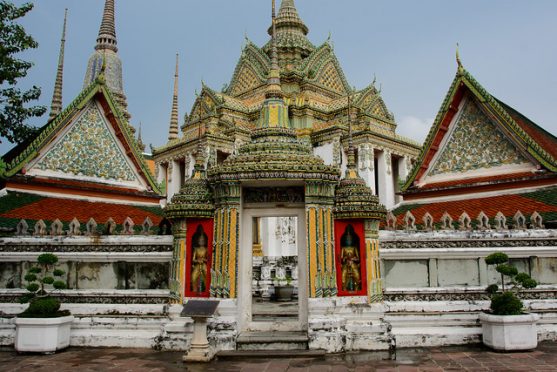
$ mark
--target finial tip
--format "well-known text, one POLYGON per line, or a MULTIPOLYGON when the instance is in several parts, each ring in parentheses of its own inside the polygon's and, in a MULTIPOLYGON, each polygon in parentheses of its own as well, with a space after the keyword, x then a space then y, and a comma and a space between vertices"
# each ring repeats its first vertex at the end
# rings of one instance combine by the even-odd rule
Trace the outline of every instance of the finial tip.
POLYGON ((457 41, 456 46, 456 59, 458 67, 460 70, 463 67, 462 64, 460 57, 459 48, 459 44, 457 41))

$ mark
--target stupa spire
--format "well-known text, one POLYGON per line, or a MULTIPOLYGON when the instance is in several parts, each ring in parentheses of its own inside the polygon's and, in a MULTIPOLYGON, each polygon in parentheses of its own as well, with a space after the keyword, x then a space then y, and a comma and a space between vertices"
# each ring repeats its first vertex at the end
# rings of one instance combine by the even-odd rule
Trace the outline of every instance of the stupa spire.
POLYGON ((104 8, 103 15, 97 39, 97 44, 95 48, 96 50, 103 49, 110 49, 116 52, 118 51, 117 44, 115 24, 115 0, 106 0, 104 8))
POLYGON ((353 143, 352 126, 352 112, 351 114, 352 109, 351 105, 352 95, 352 91, 350 91, 348 97, 348 113, 349 135, 349 141, 347 159, 347 173, 351 170, 356 170, 355 157, 355 152, 353 143))
POLYGON ((62 100, 63 78, 63 69, 64 57, 65 41, 67 18, 67 7, 65 10, 63 26, 60 48, 58 60, 57 72, 56 77, 53 94, 50 112, 49 121, 53 119, 61 112, 62 108, 62 100))
MULTIPOLYGON (((293 0, 282 0, 275 22, 269 27, 268 32, 271 37, 274 31, 279 56, 278 57, 281 66, 287 60, 299 60, 308 56, 316 47, 306 38, 309 30, 299 16, 293 0)), ((270 57, 271 55, 271 41, 264 48, 270 57)))
POLYGON ((180 55, 176 54, 176 62, 174 79, 174 83, 173 98, 171 115, 169 133, 168 140, 170 141, 178 138, 178 83, 179 69, 178 71, 179 63, 179 56, 180 55))
MULTIPOLYGON (((118 51, 115 27, 115 0, 105 0, 103 15, 95 47, 95 51, 92 55, 89 60, 84 82, 85 87, 94 82, 101 69, 104 58, 106 66, 106 85, 114 95, 115 100, 119 107, 125 119, 129 122, 131 116, 127 109, 127 99, 123 89, 122 64, 117 52, 118 51)), ((135 130, 130 124, 129 129, 135 134, 135 130)))
POLYGON ((268 76, 267 83, 268 87, 266 95, 268 97, 282 97, 282 92, 280 84, 280 68, 278 64, 278 58, 276 40, 276 19, 275 4, 275 0, 272 0, 272 14, 271 55, 271 65, 268 76))

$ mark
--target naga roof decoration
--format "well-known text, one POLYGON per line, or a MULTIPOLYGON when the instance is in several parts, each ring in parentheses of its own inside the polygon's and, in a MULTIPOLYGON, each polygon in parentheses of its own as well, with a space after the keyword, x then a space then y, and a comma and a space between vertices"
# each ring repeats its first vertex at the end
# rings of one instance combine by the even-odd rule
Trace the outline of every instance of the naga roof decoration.
POLYGON ((90 103, 97 99, 103 107, 105 117, 114 130, 117 138, 124 148, 127 156, 133 164, 136 170, 151 190, 158 193, 158 188, 138 146, 120 109, 113 99, 111 91, 107 87, 102 73, 88 86, 55 118, 40 128, 35 136, 27 142, 17 146, 2 157, 7 166, 1 177, 8 178, 20 174, 25 174, 25 168, 28 164, 39 156, 40 152, 61 136, 64 131, 75 123, 75 119, 83 112, 90 109, 90 103))
MULTIPOLYGON (((504 141, 514 148, 516 152, 539 168, 544 168, 551 172, 557 172, 557 138, 541 128, 518 112, 489 94, 459 62, 458 70, 427 137, 419 157, 402 190, 403 192, 418 191, 423 187, 417 185, 425 175, 437 153, 444 150, 441 146, 443 139, 450 131, 450 124, 459 111, 458 107, 466 99, 471 100, 479 109, 478 115, 484 115, 504 141)), ((539 176, 531 172, 531 177, 537 178, 539 176)))

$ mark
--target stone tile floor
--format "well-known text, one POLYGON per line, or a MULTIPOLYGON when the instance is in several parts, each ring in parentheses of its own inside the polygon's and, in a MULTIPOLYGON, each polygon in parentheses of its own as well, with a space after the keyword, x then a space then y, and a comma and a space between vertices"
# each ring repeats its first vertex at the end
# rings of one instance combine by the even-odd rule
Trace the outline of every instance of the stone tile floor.
POLYGON ((387 353, 379 352, 375 353, 369 352, 328 355, 324 357, 314 358, 266 358, 263 351, 261 358, 248 358, 218 359, 206 364, 183 363, 181 359, 183 352, 159 352, 148 349, 73 348, 51 355, 18 354, 9 349, 0 350, 0 371, 44 371, 53 372, 76 371, 80 372, 93 371, 106 371, 115 370, 120 372, 129 371, 209 371, 270 372, 289 371, 320 372, 353 371, 357 372, 370 371, 429 371, 557 371, 557 342, 544 342, 533 352, 496 353, 477 345, 468 346, 419 349, 399 349, 392 360, 387 353))

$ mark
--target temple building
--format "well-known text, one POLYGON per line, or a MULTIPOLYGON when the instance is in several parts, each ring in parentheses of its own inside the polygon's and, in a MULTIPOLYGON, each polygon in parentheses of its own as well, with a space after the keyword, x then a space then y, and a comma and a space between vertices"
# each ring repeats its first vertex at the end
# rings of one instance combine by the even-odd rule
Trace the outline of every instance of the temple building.
POLYGON ((71 346, 150 347, 160 350, 189 350, 195 328, 193 318, 181 314, 183 305, 217 301, 219 306, 208 322, 208 340, 213 351, 286 349, 337 352, 356 350, 393 350, 399 347, 454 345, 481 342, 478 314, 489 307, 485 286, 499 279, 483 260, 491 252, 504 250, 519 267, 540 283, 526 292, 525 308, 542 315, 537 338, 557 340, 557 138, 487 92, 463 66, 457 53, 457 73, 423 147, 396 134, 396 124, 374 83, 361 90, 351 89, 328 41, 317 47, 307 37, 309 30, 300 17, 293 0, 282 0, 277 13, 273 0, 269 42, 260 48, 247 40, 230 83, 220 92, 204 85, 180 127, 178 105, 178 55, 167 143, 146 157, 140 127, 136 139, 128 110, 116 40, 115 0, 106 0, 94 53, 87 64, 84 88, 67 107, 62 105, 62 81, 66 27, 64 23, 51 115, 35 137, 2 156, 0 178, 0 345, 13 345, 15 332, 12 319, 26 307, 17 301, 25 291, 25 270, 41 252, 56 252, 67 277, 68 289, 56 293, 75 317, 71 327, 71 346))
MULTIPOLYGON (((297 137, 311 145, 314 153, 322 158, 326 164, 346 169, 348 144, 347 140, 349 108, 354 118, 353 124, 355 151, 359 172, 368 185, 379 198, 381 203, 390 208, 400 201, 395 195, 400 181, 405 180, 412 165, 420 150, 419 144, 396 133, 396 123, 374 83, 360 90, 354 90, 349 84, 335 55, 329 39, 317 47, 308 38, 309 29, 300 17, 293 0, 281 1, 276 20, 276 43, 279 74, 290 126, 295 130, 297 137), (353 99, 350 108, 348 102, 349 96, 353 99)), ((177 102, 175 97, 170 123, 168 144, 153 151, 158 184, 166 185, 167 201, 178 192, 193 170, 199 142, 201 142, 208 169, 219 165, 229 156, 236 153, 240 145, 249 141, 251 132, 256 128, 265 99, 267 77, 271 69, 271 40, 261 48, 247 39, 230 82, 222 91, 217 91, 203 84, 190 112, 184 119, 179 136, 177 102)), ((175 84, 174 97, 178 94, 175 84)))

